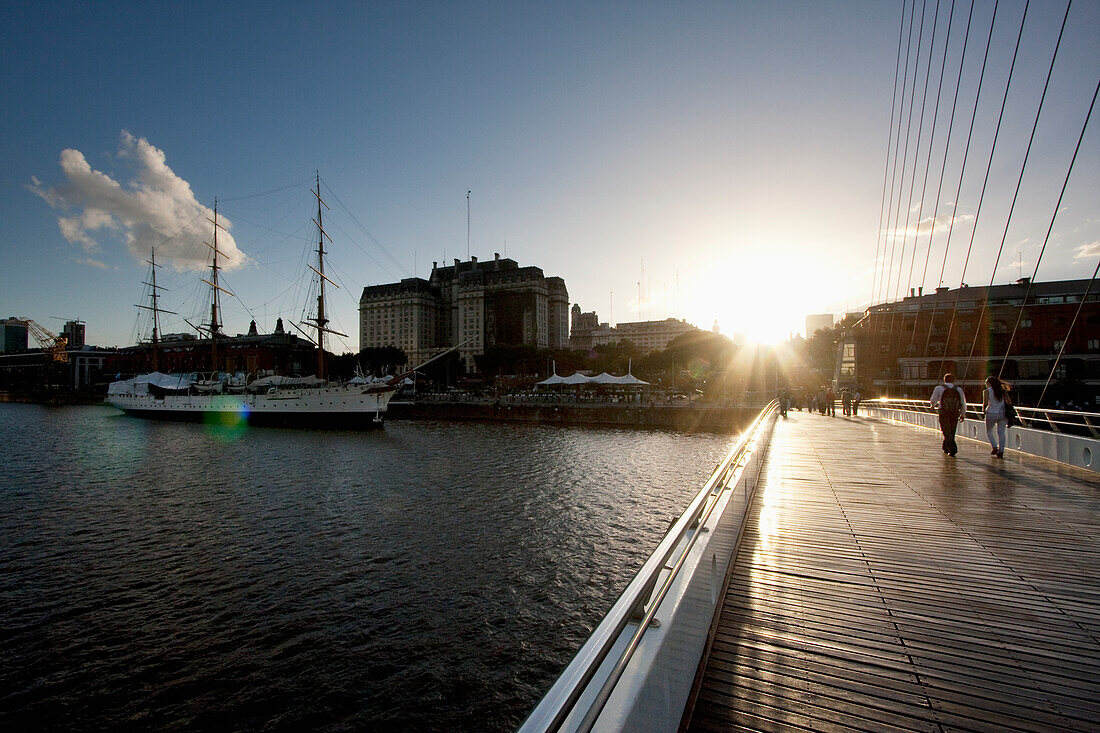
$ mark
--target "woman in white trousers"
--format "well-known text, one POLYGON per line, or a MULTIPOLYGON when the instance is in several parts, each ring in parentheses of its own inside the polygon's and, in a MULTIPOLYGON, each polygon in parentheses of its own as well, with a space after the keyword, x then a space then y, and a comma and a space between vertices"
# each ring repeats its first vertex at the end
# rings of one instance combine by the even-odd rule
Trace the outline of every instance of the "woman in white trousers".
POLYGON ((986 380, 986 388, 983 393, 983 407, 988 439, 992 448, 991 455, 1003 459, 1006 440, 1007 419, 1005 412, 1005 402, 1007 398, 1004 386, 997 377, 990 376, 986 380))

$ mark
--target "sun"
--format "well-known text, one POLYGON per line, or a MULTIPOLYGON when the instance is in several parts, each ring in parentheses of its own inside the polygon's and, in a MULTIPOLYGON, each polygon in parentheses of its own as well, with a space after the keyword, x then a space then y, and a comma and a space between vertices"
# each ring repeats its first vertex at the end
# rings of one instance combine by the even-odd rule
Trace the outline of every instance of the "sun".
POLYGON ((814 269, 802 263, 785 261, 780 257, 771 258, 762 252, 750 257, 745 257, 708 273, 692 298, 689 313, 699 327, 709 329, 716 318, 721 332, 729 337, 742 336, 748 343, 775 344, 787 341, 791 334, 803 332, 806 315, 819 312, 822 283, 814 269))

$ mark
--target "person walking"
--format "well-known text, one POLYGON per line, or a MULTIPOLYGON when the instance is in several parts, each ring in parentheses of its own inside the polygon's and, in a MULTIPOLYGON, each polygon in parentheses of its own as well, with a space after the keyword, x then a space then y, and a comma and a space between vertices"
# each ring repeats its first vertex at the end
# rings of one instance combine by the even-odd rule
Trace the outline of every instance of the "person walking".
POLYGON ((831 386, 829 386, 827 390, 825 399, 826 403, 826 411, 829 416, 835 417, 835 406, 836 396, 831 386))
POLYGON ((946 373, 943 378, 944 383, 936 387, 930 399, 931 407, 938 409, 939 423, 944 439, 942 445, 943 452, 953 458, 957 453, 958 447, 955 438, 958 425, 965 420, 966 405, 965 394, 961 387, 954 385, 954 374, 946 373))
POLYGON ((848 418, 851 414, 851 394, 848 388, 844 388, 841 392, 842 407, 843 415, 848 418))
POLYGON ((1008 398, 1004 384, 997 377, 991 376, 986 379, 986 388, 983 393, 983 408, 988 439, 992 448, 991 455, 1003 460, 1006 441, 1006 430, 1007 426, 1006 405, 1008 398))
POLYGON ((861 393, 857 387, 852 396, 852 416, 858 416, 858 410, 861 399, 861 393))

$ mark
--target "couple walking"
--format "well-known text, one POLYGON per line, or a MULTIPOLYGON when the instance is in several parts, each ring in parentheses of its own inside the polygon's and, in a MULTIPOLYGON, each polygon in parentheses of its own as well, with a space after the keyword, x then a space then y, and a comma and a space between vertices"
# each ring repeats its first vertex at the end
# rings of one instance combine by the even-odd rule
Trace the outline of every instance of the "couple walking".
MULTIPOLYGON (((944 384, 937 386, 931 397, 930 402, 933 407, 938 409, 939 423, 944 439, 942 445, 943 453, 953 457, 957 454, 958 448, 955 437, 958 426, 965 420, 966 406, 965 394, 962 388, 955 385, 955 376, 949 373, 944 375, 944 384)), ((1006 440, 1006 428, 1008 427, 1007 406, 1011 404, 1004 386, 996 376, 986 378, 986 387, 983 394, 983 409, 988 439, 992 448, 991 455, 1003 459, 1006 440)))

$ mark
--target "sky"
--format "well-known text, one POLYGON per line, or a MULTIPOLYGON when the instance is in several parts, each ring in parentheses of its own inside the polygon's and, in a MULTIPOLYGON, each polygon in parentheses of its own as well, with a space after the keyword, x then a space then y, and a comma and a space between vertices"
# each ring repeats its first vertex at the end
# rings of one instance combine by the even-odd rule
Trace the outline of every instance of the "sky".
POLYGON ((86 321, 89 344, 127 345, 149 334, 136 304, 147 303, 150 251, 156 251, 165 332, 183 332, 208 318, 209 215, 217 198, 224 280, 223 318, 228 333, 274 329, 276 317, 299 323, 311 293, 307 258, 316 245, 314 181, 320 175, 328 252, 330 327, 350 335, 329 349, 358 350, 357 302, 363 287, 431 273, 432 263, 500 254, 565 279, 572 302, 612 323, 673 317, 770 344, 802 331, 806 314, 854 312, 917 287, 999 284, 1032 274, 1050 229, 1037 280, 1091 277, 1100 256, 1100 122, 1089 123, 1056 217, 1055 209, 1100 73, 1100 2, 1073 3, 1029 153, 1028 144, 1066 5, 1052 0, 1031 2, 1013 66, 1024 1, 1001 0, 990 37, 993 1, 975 0, 962 74, 959 70, 969 0, 761 2, 23 3, 0 3, 0 62, 0 316, 29 317, 57 332, 70 317, 86 321), (976 115, 975 99, 987 37, 991 39, 976 115), (952 20, 943 83, 938 82, 949 16, 952 20))

